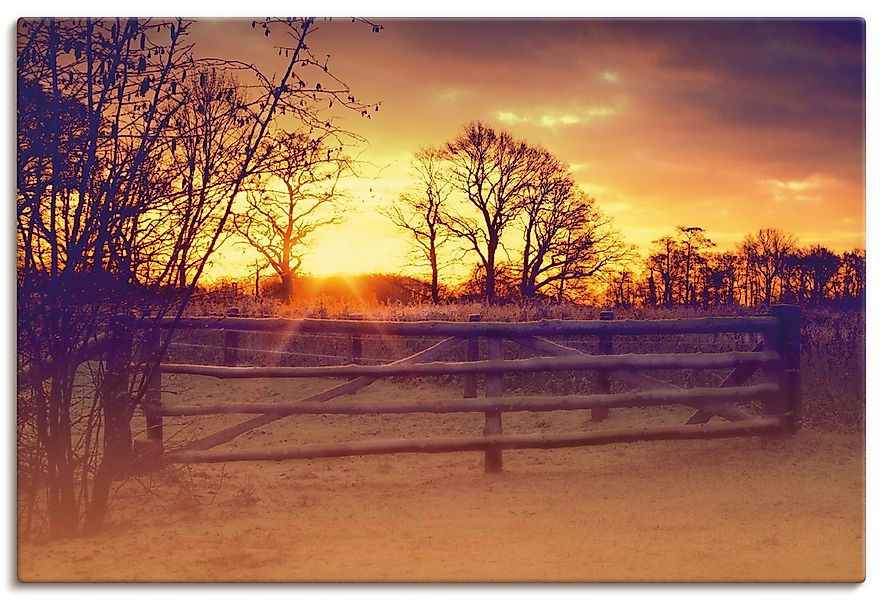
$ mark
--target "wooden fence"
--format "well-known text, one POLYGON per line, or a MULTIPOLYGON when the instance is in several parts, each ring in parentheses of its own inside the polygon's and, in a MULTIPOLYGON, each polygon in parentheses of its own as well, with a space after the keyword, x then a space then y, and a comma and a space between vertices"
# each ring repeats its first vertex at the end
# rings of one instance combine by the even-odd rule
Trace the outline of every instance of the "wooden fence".
POLYGON ((716 317, 663 320, 616 320, 610 311, 591 321, 483 322, 474 317, 467 322, 432 321, 414 322, 309 319, 245 318, 232 311, 225 318, 154 319, 150 331, 133 319, 124 330, 127 335, 143 335, 141 366, 149 384, 141 403, 147 422, 146 454, 167 463, 188 463, 330 457, 376 454, 484 451, 486 472, 501 471, 503 449, 556 448, 655 440, 707 439, 744 436, 767 436, 796 432, 800 425, 800 307, 783 305, 772 307, 768 317, 716 317), (225 449, 218 447, 247 432, 284 418, 299 415, 378 415, 409 413, 484 413, 484 429, 481 435, 452 438, 370 440, 281 448, 225 449), (166 406, 162 401, 162 373, 224 378, 342 378, 344 382, 291 403, 233 402, 194 406, 166 406), (590 410, 594 422, 604 421, 610 409, 684 404, 695 410, 685 424, 611 430, 589 430, 572 433, 505 434, 501 414, 516 411, 590 410), (351 335, 349 364, 324 366, 238 366, 240 332, 268 332, 291 335, 314 333, 351 335), (435 377, 446 375, 463 375, 463 398, 427 403, 393 401, 338 404, 329 401, 354 392, 384 377, 435 377), (658 336, 674 334, 761 334, 762 341, 745 350, 718 352, 616 354, 617 336, 658 336), (163 360, 157 327, 174 328, 176 334, 191 329, 224 331, 223 365, 169 363, 163 360), (594 371, 593 394, 558 396, 503 396, 503 373, 594 371), (229 412, 255 416, 180 447, 164 449, 163 418, 224 414, 229 412), (369 364, 362 358, 362 337, 367 335, 445 337, 441 341, 401 359, 383 364, 369 364), (725 369, 730 372, 717 387, 684 388, 650 376, 646 372, 666 369, 689 370, 725 369), (549 337, 597 336, 599 353, 591 354, 551 341, 549 337), (506 339, 539 356, 506 359, 501 348, 506 339), (463 360, 438 362, 458 346, 463 346, 463 360), (477 375, 485 375, 485 398, 478 398, 477 375), (631 389, 611 394, 612 379, 631 389), (742 408, 749 403, 761 407, 760 415, 742 408), (485 339, 486 357, 479 356, 479 339, 485 339), (758 369, 762 375, 759 383, 747 384, 758 369), (725 421, 709 422, 717 415, 725 421))

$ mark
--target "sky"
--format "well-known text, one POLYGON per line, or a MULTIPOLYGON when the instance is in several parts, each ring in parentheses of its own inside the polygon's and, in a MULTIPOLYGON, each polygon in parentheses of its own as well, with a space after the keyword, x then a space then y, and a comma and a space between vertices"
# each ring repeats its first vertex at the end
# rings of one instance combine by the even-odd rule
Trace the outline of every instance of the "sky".
MULTIPOLYGON (((547 149, 569 164, 579 185, 593 197, 627 239, 645 253, 654 239, 673 233, 678 225, 703 227, 720 250, 732 249, 747 233, 771 226, 795 233, 802 244, 823 243, 837 252, 865 246, 865 62, 864 23, 859 20, 597 20, 586 19, 430 20, 376 19, 384 28, 378 35, 362 24, 340 19, 319 22, 311 47, 316 55, 332 54, 328 66, 363 101, 382 103, 369 121, 354 114, 338 114, 338 122, 365 139, 356 147, 362 179, 350 183, 346 222, 318 233, 303 268, 315 274, 397 271, 407 260, 406 238, 378 211, 410 186, 409 163, 420 146, 437 146, 455 137, 467 121, 480 120, 547 149)), ((201 54, 249 59, 269 73, 282 68, 282 61, 245 20, 199 20, 192 36, 201 54)), ((254 255, 244 247, 226 248, 215 274, 238 264, 254 263, 254 255)))

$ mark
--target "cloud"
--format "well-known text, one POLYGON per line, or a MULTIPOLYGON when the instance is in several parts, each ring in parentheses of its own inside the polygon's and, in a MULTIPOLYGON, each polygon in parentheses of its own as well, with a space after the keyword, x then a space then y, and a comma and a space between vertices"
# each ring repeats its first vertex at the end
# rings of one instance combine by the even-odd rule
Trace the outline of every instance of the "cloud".
POLYGON ((470 94, 469 91, 461 87, 448 87, 440 92, 437 98, 441 102, 448 103, 457 101, 470 94))
POLYGON ((805 189, 813 187, 818 184, 808 180, 798 181, 782 181, 772 179, 774 180, 766 180, 762 182, 775 188, 790 191, 794 191, 798 192, 805 189))
POLYGON ((553 109, 535 110, 519 113, 512 111, 497 111, 497 119, 503 123, 512 124, 522 123, 547 128, 555 128, 559 127, 584 124, 594 120, 611 117, 619 113, 619 109, 613 106, 600 105, 596 106, 586 106, 574 111, 562 111, 553 109))
POLYGON ((569 114, 564 114, 560 115, 543 115, 540 117, 539 124, 544 127, 555 127, 561 125, 571 125, 581 123, 585 121, 585 119, 569 114))
POLYGON ((813 174, 806 178, 800 179, 778 179, 772 178, 760 180, 760 184, 776 203, 785 202, 819 202, 823 200, 829 189, 835 187, 837 183, 836 178, 823 174, 813 174))
POLYGON ((513 112, 505 111, 499 111, 497 115, 498 120, 502 121, 504 123, 518 123, 526 121, 527 119, 526 117, 522 117, 518 115, 513 112))

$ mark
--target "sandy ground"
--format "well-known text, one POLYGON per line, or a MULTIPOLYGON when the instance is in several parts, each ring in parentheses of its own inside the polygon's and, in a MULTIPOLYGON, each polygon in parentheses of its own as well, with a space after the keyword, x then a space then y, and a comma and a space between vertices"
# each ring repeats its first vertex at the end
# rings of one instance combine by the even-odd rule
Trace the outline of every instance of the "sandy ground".
MULTIPOLYGON (((482 453, 383 456, 180 466, 124 483, 116 493, 105 531, 92 538, 44 543, 20 542, 17 573, 21 581, 262 581, 301 582, 336 581, 578 582, 595 581, 862 581, 865 572, 864 441, 861 435, 804 430, 798 436, 765 444, 756 439, 643 443, 574 449, 505 451, 503 474, 484 474, 482 453)), ((356 417, 290 417, 239 438, 234 445, 239 448, 336 440, 474 434, 483 429, 482 415, 356 417)), ((167 377, 166 403, 218 402, 222 399, 280 401, 327 387, 330 382, 230 381, 167 377)), ((689 409, 614 410, 606 423, 592 425, 587 412, 504 415, 504 432, 573 431, 590 427, 620 427, 644 423, 684 423, 689 409)), ((380 382, 335 402, 423 399, 456 396, 458 389, 380 382)), ((182 421, 166 428, 172 444, 244 418, 235 416, 182 421)))

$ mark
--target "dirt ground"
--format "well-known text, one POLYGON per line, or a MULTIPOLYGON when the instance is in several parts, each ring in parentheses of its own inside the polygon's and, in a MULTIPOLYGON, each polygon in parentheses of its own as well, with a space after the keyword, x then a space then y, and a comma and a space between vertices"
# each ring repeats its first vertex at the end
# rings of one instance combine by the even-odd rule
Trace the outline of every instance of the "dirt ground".
MULTIPOLYGON (((862 581, 865 574, 864 436, 805 430, 792 438, 763 444, 757 439, 642 443, 571 449, 504 451, 504 473, 484 474, 482 453, 402 455, 180 466, 124 483, 116 493, 105 531, 92 538, 45 543, 19 542, 18 575, 21 581, 374 582, 467 582, 862 581)), ((240 448, 338 440, 474 434, 482 432, 482 414, 448 416, 290 417, 238 438, 232 445, 240 448)), ((167 376, 165 402, 187 404, 233 400, 281 401, 328 387, 331 381, 227 381, 167 376)), ((614 410, 606 423, 592 425, 587 412, 520 413, 503 415, 504 432, 573 431, 590 427, 618 427, 649 423, 684 423, 690 410, 666 409, 614 410)), ((332 401, 426 400, 456 396, 458 389, 379 382, 356 394, 332 401)), ((170 445, 240 420, 242 416, 180 420, 166 427, 170 445)))

